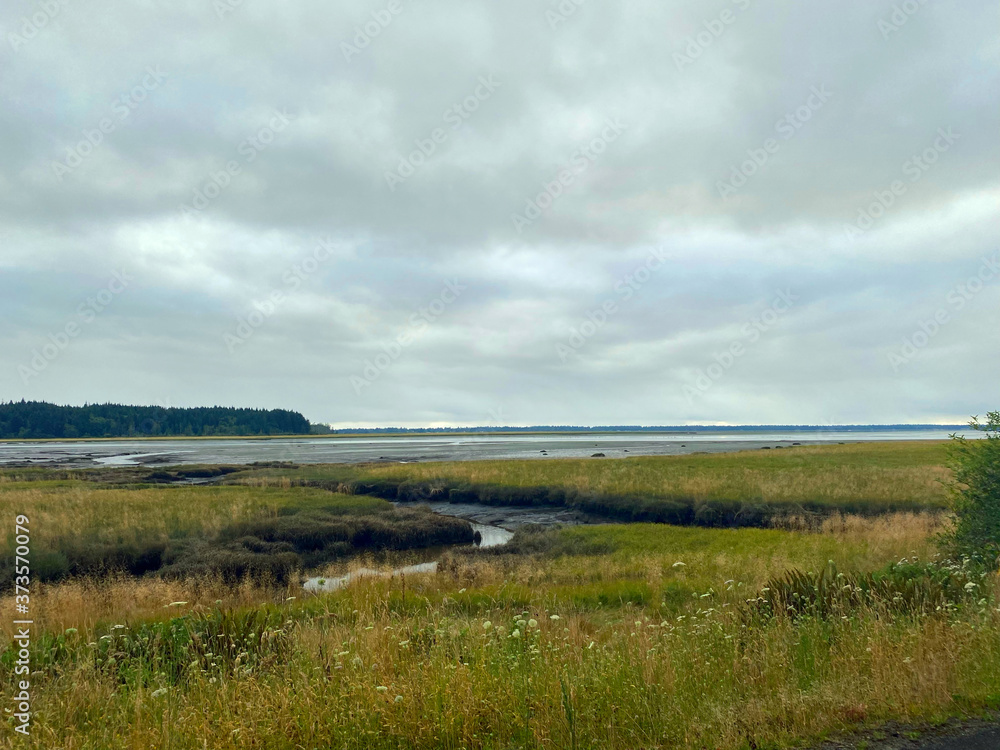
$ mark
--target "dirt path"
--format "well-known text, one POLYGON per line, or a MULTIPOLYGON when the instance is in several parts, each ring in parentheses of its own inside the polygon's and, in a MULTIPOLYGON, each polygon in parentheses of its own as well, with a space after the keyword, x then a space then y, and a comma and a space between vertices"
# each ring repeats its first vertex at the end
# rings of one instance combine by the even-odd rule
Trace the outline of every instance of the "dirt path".
POLYGON ((988 721, 976 720, 949 724, 942 727, 919 727, 892 725, 821 744, 814 750, 901 750, 1000 750, 1000 716, 988 721))

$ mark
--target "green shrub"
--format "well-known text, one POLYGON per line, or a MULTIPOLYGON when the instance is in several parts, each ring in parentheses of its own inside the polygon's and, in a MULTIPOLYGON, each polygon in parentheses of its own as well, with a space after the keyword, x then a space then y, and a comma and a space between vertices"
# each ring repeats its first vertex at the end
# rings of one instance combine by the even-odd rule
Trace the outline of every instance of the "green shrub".
POLYGON ((951 492, 956 519, 954 530, 943 538, 944 545, 950 552, 970 556, 995 569, 1000 558, 1000 411, 988 412, 986 424, 981 424, 976 416, 969 424, 973 429, 984 432, 983 439, 969 440, 953 434, 948 464, 955 474, 951 492))

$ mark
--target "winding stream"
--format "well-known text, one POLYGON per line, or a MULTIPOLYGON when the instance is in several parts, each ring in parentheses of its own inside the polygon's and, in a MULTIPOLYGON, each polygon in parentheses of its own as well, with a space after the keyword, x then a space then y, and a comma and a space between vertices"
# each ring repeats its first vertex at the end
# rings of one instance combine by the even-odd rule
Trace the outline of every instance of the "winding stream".
MULTIPOLYGON (((361 568, 350 571, 342 576, 326 577, 318 576, 307 579, 303 585, 304 590, 315 593, 335 591, 344 588, 354 581, 364 578, 389 578, 419 573, 436 573, 438 565, 438 560, 434 560, 381 571, 369 568, 361 568)), ((480 536, 479 547, 490 547, 505 544, 513 535, 512 531, 502 527, 470 521, 474 532, 478 532, 480 536)))

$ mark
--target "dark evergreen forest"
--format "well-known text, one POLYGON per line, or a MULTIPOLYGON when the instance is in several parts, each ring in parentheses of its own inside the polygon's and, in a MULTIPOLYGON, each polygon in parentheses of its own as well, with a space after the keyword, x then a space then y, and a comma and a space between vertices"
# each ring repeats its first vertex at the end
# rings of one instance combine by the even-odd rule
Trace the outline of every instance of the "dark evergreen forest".
POLYGON ((293 411, 224 407, 168 408, 114 404, 96 404, 81 406, 59 406, 45 402, 23 401, 0 403, 0 438, 80 438, 105 437, 196 436, 223 436, 302 434, 310 433, 310 424, 302 414, 293 411))

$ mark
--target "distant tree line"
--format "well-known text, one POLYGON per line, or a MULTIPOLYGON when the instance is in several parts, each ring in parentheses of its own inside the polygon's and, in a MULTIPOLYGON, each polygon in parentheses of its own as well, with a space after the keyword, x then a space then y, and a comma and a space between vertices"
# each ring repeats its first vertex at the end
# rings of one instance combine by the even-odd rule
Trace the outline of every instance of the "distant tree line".
POLYGON ((15 439, 172 436, 243 436, 297 434, 310 434, 310 424, 302 414, 294 411, 223 407, 168 408, 114 404, 93 404, 82 406, 60 406, 45 402, 23 401, 0 403, 0 438, 15 439))

